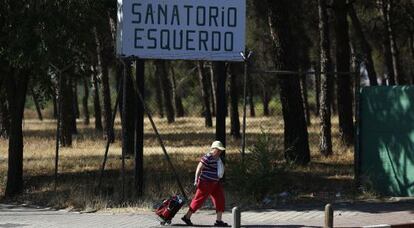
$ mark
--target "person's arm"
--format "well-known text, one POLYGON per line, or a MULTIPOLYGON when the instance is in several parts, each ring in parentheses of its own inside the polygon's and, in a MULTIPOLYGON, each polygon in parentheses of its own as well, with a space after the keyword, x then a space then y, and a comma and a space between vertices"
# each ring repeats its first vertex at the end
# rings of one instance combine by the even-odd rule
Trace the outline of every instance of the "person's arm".
POLYGON ((201 174, 202 169, 204 168, 204 164, 201 162, 199 162, 199 163, 196 170, 195 174, 194 185, 196 186, 198 182, 198 180, 201 174))

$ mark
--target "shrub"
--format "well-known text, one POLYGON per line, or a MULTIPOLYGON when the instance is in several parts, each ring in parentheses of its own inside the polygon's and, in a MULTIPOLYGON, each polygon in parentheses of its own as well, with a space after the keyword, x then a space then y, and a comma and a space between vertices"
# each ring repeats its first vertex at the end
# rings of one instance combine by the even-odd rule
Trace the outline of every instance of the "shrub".
POLYGON ((269 134, 262 133, 257 141, 245 156, 244 162, 239 159, 229 161, 228 164, 229 169, 228 174, 230 187, 234 192, 238 192, 243 196, 252 197, 257 200, 261 200, 268 194, 279 190, 280 188, 277 179, 283 171, 282 167, 277 165, 276 161, 279 155, 274 142, 271 138, 269 134))

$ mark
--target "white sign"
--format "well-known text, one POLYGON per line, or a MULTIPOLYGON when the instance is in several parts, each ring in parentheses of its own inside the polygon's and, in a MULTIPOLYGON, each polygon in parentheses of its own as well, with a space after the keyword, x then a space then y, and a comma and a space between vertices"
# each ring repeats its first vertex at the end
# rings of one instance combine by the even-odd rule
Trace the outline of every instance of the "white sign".
POLYGON ((176 59, 222 61, 243 61, 240 52, 244 52, 245 46, 245 0, 118 0, 117 54, 121 56, 134 56, 146 59, 176 59))

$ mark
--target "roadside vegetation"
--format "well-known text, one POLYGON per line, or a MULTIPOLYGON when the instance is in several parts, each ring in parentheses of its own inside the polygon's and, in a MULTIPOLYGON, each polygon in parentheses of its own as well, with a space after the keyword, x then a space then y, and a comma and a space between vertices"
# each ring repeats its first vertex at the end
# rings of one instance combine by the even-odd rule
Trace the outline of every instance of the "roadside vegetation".
MULTIPOLYGON (((42 121, 27 118, 24 122, 24 185, 28 187, 21 196, 8 200, 29 204, 49 206, 57 208, 72 208, 76 210, 113 210, 117 211, 150 210, 162 199, 180 191, 149 126, 146 120, 144 153, 145 191, 143 197, 138 197, 133 186, 133 159, 126 159, 125 199, 122 195, 120 127, 119 118, 116 122, 115 128, 116 142, 111 146, 101 189, 96 189, 104 152, 105 140, 101 139, 91 127, 79 124, 78 133, 74 138, 72 147, 62 148, 60 152, 58 184, 57 191, 54 191, 55 131, 56 121, 48 119, 42 121)), ((275 135, 280 133, 279 129, 271 131, 266 127, 274 121, 268 117, 248 118, 248 126, 258 125, 263 127, 247 128, 247 151, 244 163, 241 162, 240 147, 240 140, 229 139, 226 156, 227 161, 225 186, 228 206, 237 205, 247 207, 269 207, 289 203, 355 200, 365 197, 364 193, 355 191, 353 183, 353 148, 346 148, 338 143, 333 156, 325 157, 316 152, 317 142, 311 143, 315 148, 311 150, 312 162, 305 167, 286 163, 282 153, 283 146, 275 135)), ((204 128, 202 118, 192 117, 177 120, 176 126, 167 124, 165 119, 156 119, 157 125, 165 141, 167 149, 189 196, 194 192, 192 182, 195 168, 200 157, 208 148, 210 140, 214 135, 211 129, 204 128), (171 131, 184 137, 169 137, 171 131)), ((5 186, 7 170, 7 147, 0 148, 0 186, 5 186)), ((317 140, 317 126, 310 126, 310 137, 317 140)), ((7 140, 0 138, 0 145, 7 145, 7 140)), ((0 195, 4 195, 4 188, 0 188, 0 195)))

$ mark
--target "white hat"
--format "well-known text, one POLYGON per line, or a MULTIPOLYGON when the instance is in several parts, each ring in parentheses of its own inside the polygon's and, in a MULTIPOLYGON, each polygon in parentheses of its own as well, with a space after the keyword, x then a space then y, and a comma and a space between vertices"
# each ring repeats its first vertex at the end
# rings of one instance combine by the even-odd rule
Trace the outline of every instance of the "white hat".
POLYGON ((211 146, 211 150, 212 149, 216 148, 222 151, 226 150, 225 149, 225 148, 221 142, 219 141, 214 141, 211 146))

